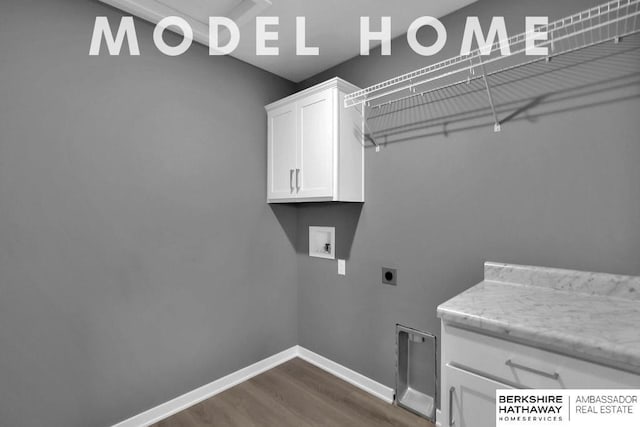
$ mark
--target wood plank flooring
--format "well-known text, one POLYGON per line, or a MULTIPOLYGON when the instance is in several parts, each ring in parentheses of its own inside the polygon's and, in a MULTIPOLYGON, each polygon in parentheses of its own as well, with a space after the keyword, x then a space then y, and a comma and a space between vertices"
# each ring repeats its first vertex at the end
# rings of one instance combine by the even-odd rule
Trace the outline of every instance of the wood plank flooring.
POLYGON ((405 427, 435 427, 431 423, 411 413, 384 402, 340 379, 300 359, 296 358, 164 420, 152 427, 309 427, 315 426, 338 427, 357 427, 361 426, 372 427, 384 426, 405 427))

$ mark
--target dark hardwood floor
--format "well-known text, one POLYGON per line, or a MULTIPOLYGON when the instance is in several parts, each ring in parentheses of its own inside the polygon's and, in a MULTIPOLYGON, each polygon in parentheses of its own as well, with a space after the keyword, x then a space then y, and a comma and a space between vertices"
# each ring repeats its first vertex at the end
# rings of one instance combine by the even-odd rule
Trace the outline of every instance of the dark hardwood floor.
POLYGON ((152 427, 202 427, 206 426, 235 427, 302 427, 319 426, 334 427, 361 426, 434 427, 431 423, 406 411, 384 402, 340 379, 300 359, 294 359, 160 422, 152 427))

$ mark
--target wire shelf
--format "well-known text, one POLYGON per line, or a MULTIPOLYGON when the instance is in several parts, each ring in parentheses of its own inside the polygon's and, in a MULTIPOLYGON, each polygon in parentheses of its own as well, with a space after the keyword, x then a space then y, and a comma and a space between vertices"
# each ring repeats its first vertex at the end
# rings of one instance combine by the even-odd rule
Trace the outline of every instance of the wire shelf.
MULTIPOLYGON (((572 61, 576 61, 576 52, 584 56, 582 50, 592 50, 586 55, 591 62, 611 54, 611 49, 620 52, 618 45, 624 39, 639 32, 640 0, 615 0, 558 20, 537 28, 536 33, 547 31, 548 37, 546 41, 536 41, 536 47, 548 47, 549 56, 526 56, 527 40, 533 39, 534 33, 522 33, 506 40, 510 48, 511 55, 501 55, 502 42, 497 42, 489 47, 481 47, 466 55, 462 55, 401 75, 347 95, 345 99, 345 107, 361 106, 364 114, 368 111, 374 113, 373 118, 378 120, 391 111, 398 111, 454 98, 464 93, 479 103, 478 108, 489 108, 493 114, 495 131, 500 131, 500 121, 497 114, 495 86, 506 88, 506 81, 519 75, 538 74, 542 68, 556 72, 555 79, 562 68, 569 74, 571 66, 558 67, 559 59, 566 55, 572 56, 572 61), (616 45, 610 49, 607 43, 616 45)), ((553 79, 546 78, 553 84, 553 79)))
MULTIPOLYGON (((601 103, 606 100, 640 96, 640 33, 626 37, 622 43, 607 42, 592 46, 588 49, 576 50, 555 58, 550 62, 541 61, 518 64, 487 72, 496 113, 500 124, 519 119, 535 120, 537 116, 601 103)), ((368 139, 375 144, 385 144, 407 139, 451 132, 469 127, 480 128, 493 124, 492 110, 487 100, 487 91, 483 78, 476 77, 467 81, 449 84, 365 108, 368 139)))

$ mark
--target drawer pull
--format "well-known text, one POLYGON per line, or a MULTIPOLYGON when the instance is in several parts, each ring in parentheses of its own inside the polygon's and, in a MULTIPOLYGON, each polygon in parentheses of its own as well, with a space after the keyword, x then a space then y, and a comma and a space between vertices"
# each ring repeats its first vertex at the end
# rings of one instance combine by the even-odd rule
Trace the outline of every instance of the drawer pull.
POLYGON ((504 363, 508 366, 515 369, 519 369, 531 372, 536 374, 542 376, 556 380, 560 377, 559 373, 555 372, 551 373, 543 371, 533 368, 514 362, 510 359, 504 363))
POLYGON ((454 426, 455 422, 453 418, 453 395, 455 391, 455 387, 451 386, 449 390, 449 426, 454 426))

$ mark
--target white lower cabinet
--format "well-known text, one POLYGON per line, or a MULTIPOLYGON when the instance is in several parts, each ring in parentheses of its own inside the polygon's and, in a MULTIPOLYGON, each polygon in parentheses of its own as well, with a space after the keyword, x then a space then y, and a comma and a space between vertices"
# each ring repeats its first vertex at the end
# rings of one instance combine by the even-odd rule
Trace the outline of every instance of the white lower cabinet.
POLYGON ((461 328, 443 322, 441 338, 442 342, 441 389, 441 424, 445 427, 482 427, 495 426, 495 390, 500 389, 529 389, 640 389, 640 375, 615 368, 535 347, 461 328))
POLYGON ((509 389, 514 388, 504 384, 448 365, 443 368, 443 374, 447 380, 447 386, 443 398, 443 407, 447 408, 445 420, 441 421, 442 426, 471 427, 495 427, 495 392, 499 389, 509 389))

